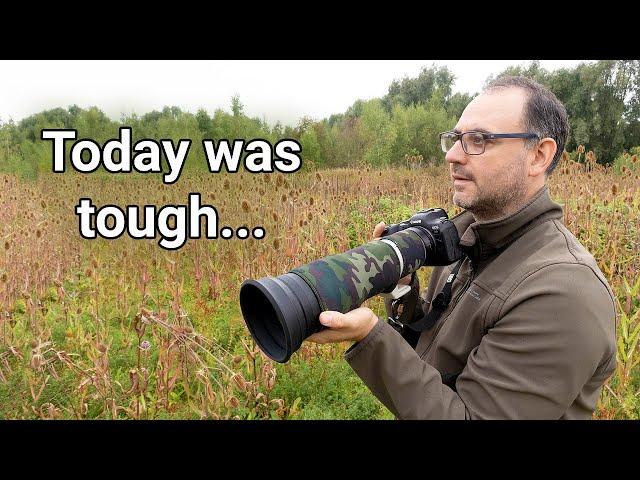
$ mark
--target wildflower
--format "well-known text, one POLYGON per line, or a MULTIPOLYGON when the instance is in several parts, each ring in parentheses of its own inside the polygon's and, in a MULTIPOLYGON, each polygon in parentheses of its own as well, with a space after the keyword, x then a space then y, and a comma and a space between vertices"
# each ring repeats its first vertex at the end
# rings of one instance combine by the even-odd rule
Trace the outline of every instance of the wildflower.
POLYGON ((146 351, 150 349, 151 345, 151 343, 147 340, 143 340, 145 341, 141 342, 140 347, 141 350, 146 351))

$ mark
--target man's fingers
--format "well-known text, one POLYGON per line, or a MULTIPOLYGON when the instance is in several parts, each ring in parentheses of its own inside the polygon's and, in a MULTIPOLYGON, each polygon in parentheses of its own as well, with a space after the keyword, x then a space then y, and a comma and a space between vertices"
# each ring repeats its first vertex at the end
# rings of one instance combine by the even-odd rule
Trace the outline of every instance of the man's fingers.
POLYGON ((321 344, 338 342, 347 340, 344 337, 344 332, 331 330, 332 329, 327 329, 322 331, 315 333, 307 338, 306 341, 310 341, 312 342, 321 344))
POLYGON ((319 319, 321 324, 327 328, 308 337, 307 341, 318 343, 330 343, 348 341, 348 340, 357 341, 361 339, 369 332, 373 325, 372 320, 377 318, 369 308, 361 307, 344 314, 336 311, 327 311, 321 312, 319 319))
POLYGON ((380 238, 386 226, 387 225, 383 222, 379 222, 374 228, 373 235, 373 239, 375 239, 380 238))
POLYGON ((349 333, 342 330, 345 326, 344 314, 334 311, 326 311, 321 313, 319 319, 321 324, 328 328, 326 329, 315 333, 307 338, 308 341, 319 343, 327 343, 343 341, 349 336, 349 333))
POLYGON ((341 329, 344 325, 344 314, 339 312, 331 311, 322 312, 319 318, 320 323, 325 326, 334 329, 341 329))
POLYGON ((320 331, 322 332, 317 332, 306 338, 305 341, 322 344, 327 342, 326 341, 326 333, 329 331, 320 331))

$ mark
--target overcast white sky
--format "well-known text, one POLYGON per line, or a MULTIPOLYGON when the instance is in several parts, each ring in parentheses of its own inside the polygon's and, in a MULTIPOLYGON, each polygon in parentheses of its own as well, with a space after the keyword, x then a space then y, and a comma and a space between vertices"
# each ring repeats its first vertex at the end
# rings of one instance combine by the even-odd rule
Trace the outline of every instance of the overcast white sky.
MULTIPOLYGON (((0 61, 0 120, 7 121, 11 118, 16 122, 29 115, 46 109, 76 104, 81 107, 97 106, 115 121, 124 113, 144 113, 173 104, 193 113, 202 107, 212 114, 218 107, 230 111, 230 98, 238 93, 247 115, 266 119, 271 125, 278 121, 286 125, 295 125, 304 114, 318 120, 335 113, 343 113, 355 100, 385 96, 392 80, 417 76, 423 66, 446 65, 456 76, 454 92, 478 92, 489 75, 499 73, 509 65, 530 64, 525 60, 482 61, 409 60, 271 61, 53 61, 0 61)), ((574 66, 587 60, 541 60, 541 66, 550 70, 574 66)))

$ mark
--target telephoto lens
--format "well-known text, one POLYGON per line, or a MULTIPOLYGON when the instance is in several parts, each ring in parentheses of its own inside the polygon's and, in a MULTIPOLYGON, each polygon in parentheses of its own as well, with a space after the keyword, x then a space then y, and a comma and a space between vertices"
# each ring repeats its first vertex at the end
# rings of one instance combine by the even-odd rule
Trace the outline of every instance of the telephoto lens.
POLYGON ((240 302, 241 310, 249 331, 260 348, 270 358, 281 363, 286 363, 307 337, 324 328, 319 321, 321 311, 330 310, 345 313, 358 307, 366 300, 378 294, 391 292, 401 278, 412 273, 424 265, 439 265, 451 263, 459 258, 461 254, 458 249, 458 233, 442 209, 430 209, 417 214, 399 228, 391 226, 394 232, 343 253, 329 256, 294 269, 277 277, 267 277, 243 282, 240 291, 240 302), (421 224, 415 220, 422 214, 421 224))

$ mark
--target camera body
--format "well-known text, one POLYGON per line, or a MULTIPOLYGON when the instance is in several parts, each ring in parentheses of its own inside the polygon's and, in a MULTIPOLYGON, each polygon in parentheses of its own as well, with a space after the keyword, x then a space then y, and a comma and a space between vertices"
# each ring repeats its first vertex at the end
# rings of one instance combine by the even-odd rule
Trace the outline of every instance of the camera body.
POLYGON ((419 234, 430 254, 425 265, 438 266, 449 265, 462 257, 463 253, 458 245, 459 241, 459 236, 455 226, 448 217, 447 213, 441 208, 431 208, 418 212, 409 219, 405 221, 394 224, 388 225, 382 233, 382 237, 393 234, 399 231, 407 229, 411 229, 419 234))

